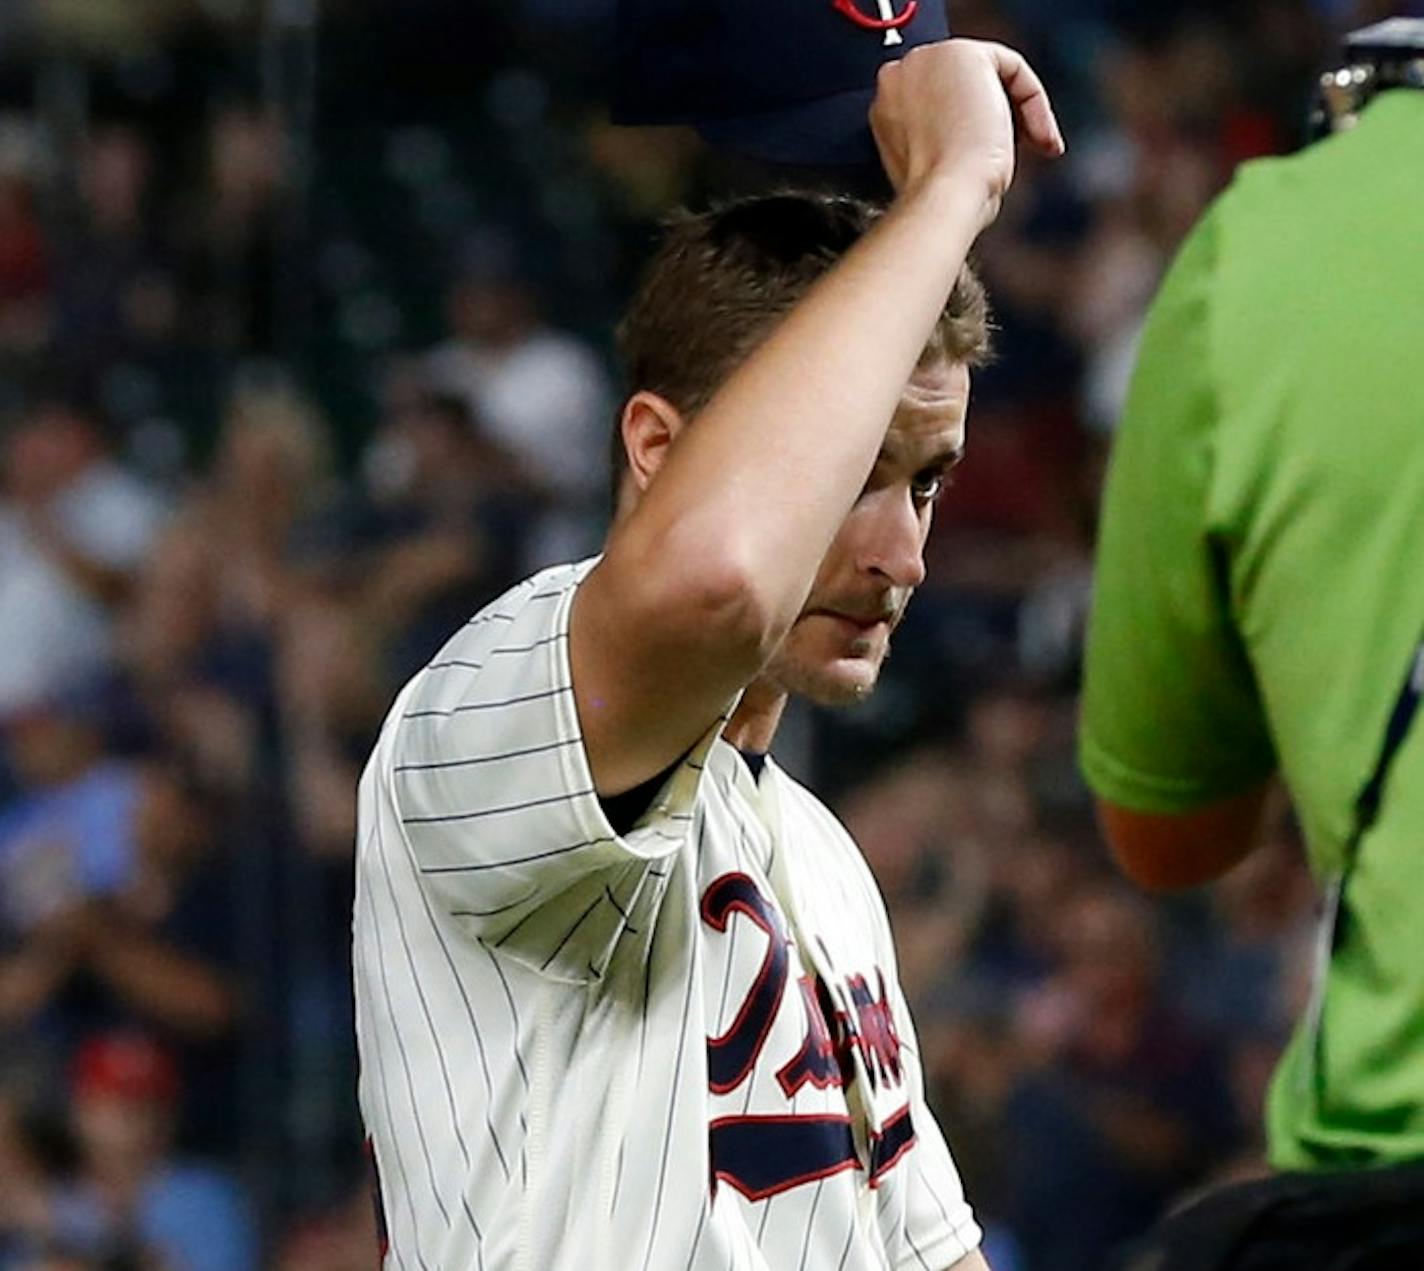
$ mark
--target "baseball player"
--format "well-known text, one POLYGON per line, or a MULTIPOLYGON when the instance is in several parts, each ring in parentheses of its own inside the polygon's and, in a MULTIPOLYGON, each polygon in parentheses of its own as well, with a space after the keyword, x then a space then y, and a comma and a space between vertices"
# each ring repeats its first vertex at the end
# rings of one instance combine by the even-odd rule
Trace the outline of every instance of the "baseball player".
POLYGON ((933 505, 963 448, 970 366, 986 348, 983 297, 964 260, 1012 180, 1015 121, 1034 148, 1053 156, 1064 146, 1042 85, 1018 54, 996 45, 956 40, 921 47, 881 71, 871 123, 897 198, 882 216, 848 200, 790 194, 746 201, 672 227, 621 332, 633 392, 621 411, 619 510, 602 556, 537 574, 474 616, 398 695, 362 780, 354 940, 361 1103, 381 1181, 389 1266, 426 1271, 478 1268, 767 1271, 983 1268, 979 1230, 930 1112, 882 902, 862 856, 826 808, 766 756, 790 692, 824 703, 854 702, 872 690, 892 632, 919 582, 933 505))

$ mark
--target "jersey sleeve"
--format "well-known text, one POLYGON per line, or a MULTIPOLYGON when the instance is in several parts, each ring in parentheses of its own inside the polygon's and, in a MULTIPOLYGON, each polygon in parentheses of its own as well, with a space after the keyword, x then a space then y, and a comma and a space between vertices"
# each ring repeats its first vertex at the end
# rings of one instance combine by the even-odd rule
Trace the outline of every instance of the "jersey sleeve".
POLYGON ((1151 311, 1108 477, 1097 555, 1094 602, 1088 638, 1079 751, 1084 777, 1099 796, 1126 808, 1157 815, 1183 812, 1234 794, 1269 775, 1276 763, 1252 671, 1233 622, 1226 569, 1229 544, 1211 531, 1210 506, 1214 436, 1231 425, 1213 378, 1213 285, 1220 204, 1194 231, 1179 255, 1151 311))
POLYGON ((672 772, 635 826, 621 835, 610 825, 595 790, 575 707, 568 649, 569 616, 580 575, 568 570, 540 578, 495 603, 448 643, 398 700, 388 731, 392 741, 378 772, 389 792, 389 802, 428 896, 463 930, 540 971, 562 979, 585 980, 602 975, 620 937, 658 902, 667 872, 664 862, 689 835, 704 756, 716 729, 672 772))

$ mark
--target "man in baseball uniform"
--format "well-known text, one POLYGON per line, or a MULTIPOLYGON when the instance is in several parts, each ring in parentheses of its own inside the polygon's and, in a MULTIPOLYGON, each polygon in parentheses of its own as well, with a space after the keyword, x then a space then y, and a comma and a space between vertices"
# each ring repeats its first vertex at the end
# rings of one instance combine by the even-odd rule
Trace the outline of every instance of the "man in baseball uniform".
POLYGON ((362 1105, 382 1186, 388 1266, 429 1271, 477 1268, 776 1271, 982 1268, 979 1231, 924 1097, 922 1072, 880 895, 858 850, 825 807, 766 757, 789 693, 823 703, 854 702, 872 691, 893 630, 924 573, 922 554, 935 500, 963 448, 970 365, 986 351, 983 296, 964 259, 1012 180, 1015 122, 1036 149, 1054 156, 1064 144, 1039 80, 1015 52, 957 39, 921 47, 882 70, 870 119, 897 198, 882 215, 850 200, 788 194, 748 200, 672 226, 620 333, 632 389, 619 421, 619 509, 603 555, 536 575, 474 616, 398 696, 362 780, 354 946, 362 1105))

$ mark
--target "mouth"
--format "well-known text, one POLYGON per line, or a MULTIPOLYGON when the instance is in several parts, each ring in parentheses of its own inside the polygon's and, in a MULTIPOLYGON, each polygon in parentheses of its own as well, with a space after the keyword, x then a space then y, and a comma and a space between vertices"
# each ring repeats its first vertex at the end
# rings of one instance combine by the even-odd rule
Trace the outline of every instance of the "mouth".
POLYGON ((888 632, 895 620, 895 614, 881 611, 873 614, 863 614, 849 613, 827 609, 812 611, 815 615, 831 619, 852 636, 863 638, 873 635, 883 628, 888 632))

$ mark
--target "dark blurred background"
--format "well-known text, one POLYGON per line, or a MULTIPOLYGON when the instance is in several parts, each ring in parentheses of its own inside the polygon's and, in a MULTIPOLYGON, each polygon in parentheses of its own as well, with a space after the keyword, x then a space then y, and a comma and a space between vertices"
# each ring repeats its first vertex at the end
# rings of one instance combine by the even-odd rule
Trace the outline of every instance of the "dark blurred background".
MULTIPOLYGON (((662 213, 775 175, 706 151, 689 133, 611 129, 600 101, 601 2, 566 0, 2 0, 0 11, 0 1268, 345 1271, 375 1264, 355 1101, 348 947, 355 780, 393 692, 468 614, 531 568, 596 548, 606 517, 604 453, 618 393, 610 333, 662 213)), ((1343 30, 1398 8, 1343 0, 954 0, 950 28, 1024 47, 1051 85, 1072 144, 1067 162, 1025 169, 977 257, 996 306, 1001 357, 976 380, 969 454, 933 532, 931 578, 903 627, 880 694, 846 715, 795 714, 785 734, 787 764, 829 796, 867 851, 887 895, 940 1113, 986 1227, 995 1271, 1097 1271, 1185 1190, 1260 1167, 1263 1084, 1302 995, 1312 892, 1284 806, 1269 844, 1214 889, 1165 904, 1138 897, 1111 871, 1072 759, 1077 669, 1099 482, 1145 308, 1177 243, 1238 163, 1302 145, 1310 88, 1343 30)))

